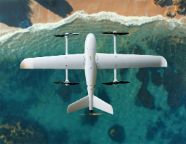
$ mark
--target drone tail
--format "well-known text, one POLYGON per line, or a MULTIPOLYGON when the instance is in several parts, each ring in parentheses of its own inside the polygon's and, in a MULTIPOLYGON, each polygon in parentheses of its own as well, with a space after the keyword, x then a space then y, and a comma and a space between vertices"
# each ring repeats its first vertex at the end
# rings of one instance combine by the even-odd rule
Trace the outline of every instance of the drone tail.
POLYGON ((89 98, 90 97, 86 96, 82 98, 69 105, 68 106, 67 111, 68 113, 72 112, 85 108, 89 106, 89 98))
POLYGON ((108 113, 113 115, 113 110, 112 106, 99 98, 95 96, 93 98, 93 107, 94 107, 108 113))
MULTIPOLYGON (((89 97, 87 96, 84 97, 76 101, 68 106, 67 111, 68 113, 76 111, 84 108, 89 107, 89 97)), ((110 114, 113 114, 113 110, 112 106, 99 98, 95 96, 93 96, 93 107, 94 107, 110 114)))

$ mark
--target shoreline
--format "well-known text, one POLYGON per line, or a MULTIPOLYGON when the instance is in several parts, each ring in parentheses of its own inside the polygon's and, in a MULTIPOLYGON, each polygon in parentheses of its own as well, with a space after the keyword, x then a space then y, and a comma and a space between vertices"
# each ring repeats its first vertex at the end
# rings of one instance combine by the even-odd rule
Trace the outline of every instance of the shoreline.
MULTIPOLYGON (((175 20, 182 21, 185 25, 186 23, 186 16, 176 15, 176 17, 172 19, 165 16, 165 12, 171 7, 162 7, 158 6, 153 3, 153 0, 115 0, 113 3, 113 0, 95 0, 93 4, 91 0, 67 0, 66 4, 69 9, 66 13, 66 17, 62 17, 60 14, 55 11, 53 11, 39 3, 33 0, 30 0, 29 6, 31 10, 30 21, 31 19, 32 26, 36 24, 41 24, 56 23, 65 19, 75 14, 80 11, 84 11, 86 13, 90 15, 94 14, 98 14, 102 12, 115 13, 121 16, 130 17, 151 17, 160 15, 166 19, 175 20)), ((8 26, 7 24, 1 23, 0 24, 0 36, 22 29, 26 29, 14 26, 8 26)), ((113 19, 115 19, 114 16, 113 19)))
MULTIPOLYGON (((169 23, 175 23, 179 25, 186 25, 186 23, 181 21, 184 18, 178 19, 169 19, 166 17, 160 16, 162 15, 148 17, 146 16, 126 16, 118 15, 117 13, 109 12, 102 12, 91 14, 89 14, 84 11, 78 11, 68 17, 60 20, 61 21, 56 22, 46 23, 37 23, 27 28, 21 29, 23 28, 13 28, 1 34, 0 32, 0 42, 2 43, 6 41, 9 38, 13 36, 18 33, 22 33, 30 31, 37 31, 45 29, 48 30, 56 28, 65 24, 66 24, 70 23, 79 18, 81 19, 88 20, 92 19, 93 20, 99 21, 106 20, 111 20, 109 21, 120 23, 120 24, 128 26, 132 25, 139 26, 148 23, 156 21, 164 21, 169 23)), ((184 20, 186 20, 185 18, 184 20)))

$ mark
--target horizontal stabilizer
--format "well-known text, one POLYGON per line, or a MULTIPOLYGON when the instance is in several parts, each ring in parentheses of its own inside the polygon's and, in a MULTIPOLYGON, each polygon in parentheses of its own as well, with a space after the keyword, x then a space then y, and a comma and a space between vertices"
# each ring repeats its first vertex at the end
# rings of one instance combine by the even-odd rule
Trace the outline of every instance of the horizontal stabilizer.
POLYGON ((111 105, 107 103, 95 96, 93 98, 93 107, 94 107, 101 110, 106 112, 110 114, 113 114, 113 109, 111 105))
POLYGON ((82 98, 81 99, 76 101, 68 106, 67 111, 68 113, 76 111, 84 108, 88 107, 89 103, 89 97, 87 96, 82 98))

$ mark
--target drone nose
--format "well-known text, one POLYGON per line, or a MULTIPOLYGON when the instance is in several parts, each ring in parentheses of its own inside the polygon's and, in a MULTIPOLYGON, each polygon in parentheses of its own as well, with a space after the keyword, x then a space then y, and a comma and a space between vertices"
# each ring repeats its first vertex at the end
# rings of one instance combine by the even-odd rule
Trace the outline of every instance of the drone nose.
POLYGON ((93 33, 89 33, 87 36, 87 38, 94 38, 95 37, 93 33))
POLYGON ((85 43, 85 49, 94 50, 95 50, 96 44, 96 39, 94 34, 93 33, 89 33, 86 38, 85 43))

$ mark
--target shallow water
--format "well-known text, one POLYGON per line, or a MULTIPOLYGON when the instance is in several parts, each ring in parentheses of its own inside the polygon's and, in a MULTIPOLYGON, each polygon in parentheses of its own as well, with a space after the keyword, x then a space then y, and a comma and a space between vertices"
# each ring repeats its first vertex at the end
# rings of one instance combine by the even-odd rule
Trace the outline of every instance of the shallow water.
MULTIPOLYGON (((18 33, 0 45, 0 120, 1 124, 0 129, 0 136, 3 134, 6 139, 15 143, 44 143, 59 144, 90 143, 94 144, 113 143, 124 143, 131 144, 148 143, 184 144, 186 140, 186 69, 185 65, 186 59, 186 27, 163 21, 157 21, 137 26, 127 26, 107 20, 100 21, 77 19, 71 23, 60 26, 51 30, 30 31, 23 33, 18 33), (168 61, 168 68, 125 69, 118 71, 118 77, 122 80, 130 81, 130 84, 115 86, 105 86, 100 83, 113 80, 113 70, 98 70, 95 94, 102 99, 112 104, 114 111, 114 116, 106 114, 97 117, 81 116, 87 110, 82 110, 78 112, 70 114, 65 113, 67 106, 71 103, 87 94, 84 73, 82 70, 70 71, 69 76, 71 81, 80 82, 80 85, 69 87, 58 85, 54 85, 53 81, 60 80, 64 80, 64 70, 20 70, 19 65, 22 60, 27 57, 34 57, 64 54, 64 39, 55 37, 52 35, 67 32, 79 32, 80 36, 69 37, 69 53, 84 53, 84 41, 86 36, 89 32, 93 32, 96 36, 97 44, 97 52, 113 53, 113 41, 112 36, 101 35, 101 31, 128 31, 130 35, 121 37, 117 37, 117 49, 118 53, 163 55, 168 61), (16 134, 10 134, 13 126, 16 130, 16 134), (20 123, 21 131, 16 124, 20 123), (3 127, 7 123, 9 127, 3 127), (28 130, 33 132, 29 134, 28 130), (114 137, 113 139, 109 135, 114 137)), ((2 144, 4 140, 0 138, 2 144)))

